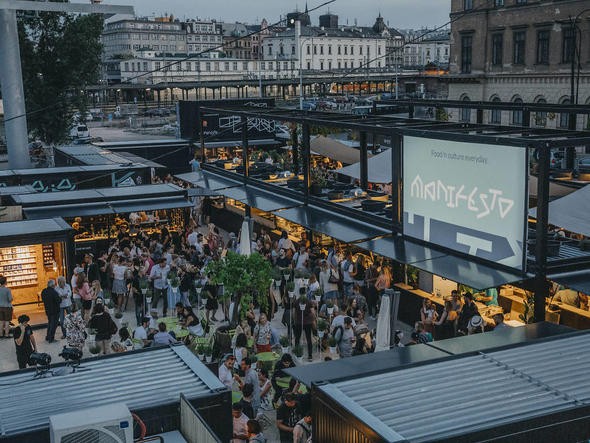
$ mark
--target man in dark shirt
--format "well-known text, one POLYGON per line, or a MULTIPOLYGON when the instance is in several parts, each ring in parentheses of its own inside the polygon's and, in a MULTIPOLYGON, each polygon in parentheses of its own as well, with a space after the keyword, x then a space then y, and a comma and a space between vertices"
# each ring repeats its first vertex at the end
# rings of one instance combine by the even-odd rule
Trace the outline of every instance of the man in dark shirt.
POLYGON ((464 300, 464 304, 458 317, 457 330, 463 334, 467 334, 467 329, 470 319, 474 316, 479 314, 478 309, 476 305, 473 300, 473 295, 467 291, 463 296, 464 300))
POLYGON ((44 306, 48 321, 46 341, 51 343, 56 341, 54 338, 57 327, 59 316, 59 312, 61 299, 58 293, 55 289, 55 280, 50 279, 47 284, 47 287, 41 292, 41 296, 44 306))
POLYGON ((30 318, 25 314, 18 317, 18 325, 14 330, 13 335, 15 343, 16 352, 19 369, 23 369, 27 367, 31 353, 36 352, 36 345, 32 329, 29 324, 30 318))
POLYGON ((85 261, 84 270, 90 283, 90 284, 96 280, 101 281, 99 268, 98 264, 94 262, 94 255, 91 253, 87 253, 84 258, 85 261))
POLYGON ((281 443, 289 443, 293 441, 293 428, 302 417, 295 395, 290 393, 284 394, 284 402, 278 409, 276 414, 277 418, 276 423, 279 430, 281 443))

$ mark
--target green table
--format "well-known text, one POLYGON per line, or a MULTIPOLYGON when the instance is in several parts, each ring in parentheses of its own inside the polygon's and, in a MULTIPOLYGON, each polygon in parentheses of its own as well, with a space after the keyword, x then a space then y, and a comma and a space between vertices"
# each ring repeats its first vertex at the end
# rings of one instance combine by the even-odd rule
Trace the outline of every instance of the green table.
POLYGON ((243 396, 241 391, 232 391, 232 404, 237 402, 241 400, 243 396))

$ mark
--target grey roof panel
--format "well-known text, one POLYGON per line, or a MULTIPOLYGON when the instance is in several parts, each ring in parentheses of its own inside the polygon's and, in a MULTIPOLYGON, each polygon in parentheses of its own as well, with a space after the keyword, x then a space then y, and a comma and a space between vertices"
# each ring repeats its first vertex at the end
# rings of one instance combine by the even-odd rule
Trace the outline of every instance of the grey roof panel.
POLYGON ((0 398, 20 399, 18 402, 1 402, 0 407, 0 435, 13 435, 32 430, 47 428, 50 415, 67 412, 87 407, 91 405, 97 406, 117 402, 124 402, 131 410, 178 402, 181 391, 189 399, 206 396, 225 389, 219 380, 184 346, 172 346, 152 349, 104 358, 83 361, 83 370, 65 375, 34 379, 34 372, 28 371, 15 372, 0 377, 0 398))
POLYGON ((371 376, 332 383, 328 389, 321 386, 316 387, 334 398, 345 398, 354 415, 375 417, 381 425, 413 442, 420 442, 451 438, 562 412, 590 404, 590 380, 585 377, 568 377, 563 374, 573 374, 585 366, 590 348, 589 334, 580 334, 516 347, 506 350, 452 359, 371 376), (436 401, 436 413, 428 406, 431 401, 436 401), (461 411, 468 412, 468 417, 461 411))

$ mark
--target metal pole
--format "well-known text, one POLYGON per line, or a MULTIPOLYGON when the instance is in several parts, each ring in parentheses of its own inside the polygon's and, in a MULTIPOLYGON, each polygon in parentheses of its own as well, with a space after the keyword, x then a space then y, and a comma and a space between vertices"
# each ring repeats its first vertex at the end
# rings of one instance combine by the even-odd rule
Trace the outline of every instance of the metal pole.
POLYGON ((535 261, 536 269, 535 275, 534 314, 535 322, 540 322, 545 320, 545 308, 546 298, 549 294, 546 278, 547 268, 547 239, 549 208, 549 186, 550 164, 550 146, 548 144, 539 147, 539 163, 537 193, 538 197, 537 206, 537 215, 535 261))
POLYGON ((22 169, 31 168, 31 162, 28 147, 28 134, 24 90, 22 82, 22 74, 16 15, 16 9, 0 9, 0 50, 0 79, 4 108, 4 116, 9 168, 14 169, 22 169))
POLYGON ((399 67, 399 60, 397 52, 397 48, 395 51, 396 52, 396 56, 395 61, 396 59, 395 78, 395 98, 396 100, 399 99, 399 73, 398 75, 399 67))

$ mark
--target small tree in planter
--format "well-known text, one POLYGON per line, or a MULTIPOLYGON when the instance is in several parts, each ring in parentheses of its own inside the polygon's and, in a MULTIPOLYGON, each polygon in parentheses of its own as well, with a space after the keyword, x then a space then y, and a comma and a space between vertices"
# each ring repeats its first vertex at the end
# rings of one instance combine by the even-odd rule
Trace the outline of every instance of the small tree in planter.
POLYGON ((407 282, 413 289, 417 289, 418 288, 419 276, 419 271, 416 267, 409 265, 407 265, 406 276, 407 274, 407 282))
POLYGON ((291 276, 291 269, 289 268, 280 268, 282 275, 285 281, 289 281, 291 276))
POLYGON ((139 288, 141 293, 145 296, 149 288, 149 282, 147 278, 143 277, 139 279, 139 288))
POLYGON ((205 358, 207 363, 211 363, 212 359, 212 353, 213 351, 211 346, 207 345, 204 349, 205 358))
POLYGON ((230 251, 223 260, 211 261, 206 268, 206 272, 212 276, 213 284, 223 284, 225 289, 219 300, 224 301, 233 295, 235 300, 231 326, 235 326, 238 322, 238 305, 242 317, 244 318, 255 295, 262 312, 268 310, 269 286, 272 279, 272 269, 270 263, 261 254, 253 254, 249 256, 241 255, 230 251))
POLYGON ((197 355, 200 360, 204 360, 205 352, 205 347, 203 344, 199 344, 197 347, 197 355))
POLYGON ((297 345, 293 347, 293 353, 299 363, 301 363, 301 361, 303 354, 303 348, 301 345, 297 345))
POLYGON ((289 281, 286 285, 286 289, 289 297, 291 299, 294 297, 295 293, 295 284, 293 281, 289 281))
POLYGON ((114 315, 115 318, 117 319, 121 319, 123 316, 124 315, 120 312, 116 312, 114 315))
POLYGON ((319 339, 321 340, 325 334, 326 330, 327 330, 328 326, 327 322, 323 319, 319 319, 317 323, 318 335, 319 339))
POLYGON ((96 355, 100 353, 101 351, 101 347, 97 344, 95 343, 90 346, 89 347, 89 351, 92 355, 96 355))
POLYGON ((337 343, 335 337, 334 338, 333 336, 328 339, 328 342, 330 353, 334 354, 336 353, 336 349, 337 343))
POLYGON ((273 267, 275 268, 272 268, 271 275, 273 282, 274 280, 275 287, 280 287, 282 276, 281 270, 277 267, 273 267))
POLYGON ((326 305, 327 309, 327 312, 329 316, 332 316, 334 311, 334 305, 332 301, 330 300, 329 300, 326 305))
POLYGON ((285 354, 289 352, 289 347, 290 343, 289 342, 289 338, 286 336, 282 336, 279 338, 279 342, 281 346, 281 350, 283 354, 285 354))
POLYGON ((95 341, 96 335, 98 330, 91 328, 88 329, 87 337, 88 341, 94 343, 95 341))

